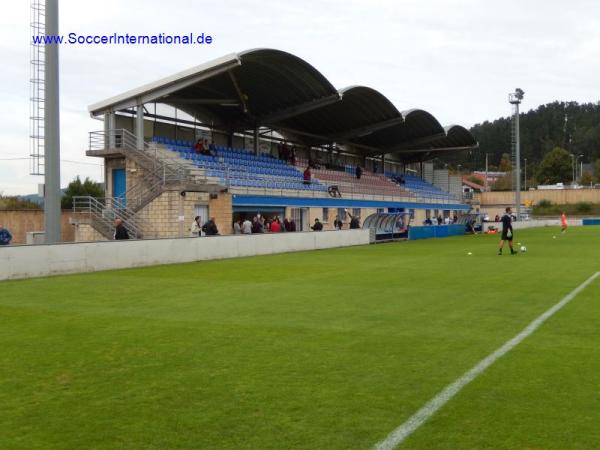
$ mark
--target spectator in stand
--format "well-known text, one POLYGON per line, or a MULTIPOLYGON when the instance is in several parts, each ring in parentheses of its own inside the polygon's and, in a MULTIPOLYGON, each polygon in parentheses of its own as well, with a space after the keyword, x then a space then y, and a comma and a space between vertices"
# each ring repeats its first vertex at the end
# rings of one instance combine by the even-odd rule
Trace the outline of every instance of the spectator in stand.
POLYGON ((291 230, 291 224, 288 218, 286 217, 283 222, 283 227, 286 232, 290 232, 291 230))
POLYGON ((279 145, 278 154, 279 152, 279 159, 284 161, 288 161, 289 157, 289 149, 285 141, 279 145))
POLYGON ((266 232, 270 232, 271 230, 271 226, 272 220, 270 219, 265 219, 264 224, 265 233, 266 232))
POLYGON ((292 232, 296 232, 296 224, 294 219, 292 218, 290 221, 290 231, 292 232))
POLYGON ((358 165, 357 164, 355 171, 355 175, 357 179, 360 179, 362 175, 363 172, 360 166, 358 165))
POLYGON ((113 235, 114 240, 125 240, 129 239, 128 231, 127 230, 123 223, 123 222, 120 218, 116 218, 115 221, 115 230, 114 237, 113 235))
POLYGON ((241 226, 242 235, 243 234, 251 234, 252 232, 252 223, 247 217, 243 222, 241 226))
POLYGON ((334 228, 337 230, 341 230, 343 227, 343 223, 340 219, 339 216, 336 216, 336 218, 334 222, 334 228))
POLYGON ((311 173, 310 166, 308 166, 305 170, 303 174, 303 183, 306 185, 310 185, 311 183, 311 179, 312 175, 311 173))
POLYGON ((216 150, 216 147, 213 141, 212 140, 208 147, 209 151, 213 156, 216 150))
POLYGON ((495 217, 494 223, 495 222, 497 223, 500 222, 500 216, 497 214, 495 217))
POLYGON ((444 219, 444 223, 445 225, 449 225, 450 223, 450 217, 448 216, 447 215, 444 219))
POLYGON ((0 245, 9 245, 13 237, 9 230, 0 225, 0 245))
POLYGON ((282 230, 281 223, 278 217, 276 217, 272 222, 270 228, 271 233, 280 233, 282 230))
POLYGON ((433 225, 432 221, 430 217, 427 217, 424 222, 425 225, 429 226, 433 225))
POLYGON ((291 165, 295 165, 296 163, 296 150, 295 146, 292 146, 290 152, 290 156, 289 161, 291 165))
POLYGON ((322 223, 320 222, 318 218, 315 218, 315 222, 313 226, 311 227, 313 231, 322 231, 323 227, 322 223))
POLYGON ((456 214, 454 214, 453 219, 454 220, 451 222, 456 223, 458 222, 458 218, 456 214))
POLYGON ((254 216, 251 231, 254 234, 263 233, 264 229, 262 224, 258 216, 254 216))
POLYGON ((360 217, 356 216, 353 216, 346 208, 346 212, 350 218, 350 223, 349 228, 352 229, 359 229, 360 227, 360 217))
POLYGON ((192 238, 193 237, 201 237, 202 225, 202 221, 200 216, 196 216, 192 224, 190 230, 192 238))
POLYGON ((443 218, 441 214, 439 216, 438 214, 437 221, 437 225, 442 225, 443 221, 443 218))
POLYGON ((204 144, 203 143, 202 139, 198 139, 196 144, 194 146, 194 150, 196 154, 204 154, 205 152, 204 144))
POLYGON ((219 234, 217 226, 214 217, 212 217, 203 225, 202 230, 206 236, 214 236, 219 234))
POLYGON ((234 222, 233 225, 234 234, 241 234, 241 229, 242 221, 241 219, 239 220, 234 222))

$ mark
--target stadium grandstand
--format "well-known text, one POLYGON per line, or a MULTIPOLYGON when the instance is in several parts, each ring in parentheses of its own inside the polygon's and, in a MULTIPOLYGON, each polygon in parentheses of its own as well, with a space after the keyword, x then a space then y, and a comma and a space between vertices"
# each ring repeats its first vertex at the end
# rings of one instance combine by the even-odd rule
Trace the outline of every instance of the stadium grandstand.
POLYGON ((447 170, 434 170, 432 159, 448 153, 474 149, 478 144, 468 130, 457 125, 443 127, 431 113, 420 109, 399 110, 381 93, 369 87, 353 86, 338 90, 315 68, 297 56, 274 49, 255 49, 225 56, 99 102, 88 107, 92 116, 103 120, 104 130, 90 132, 87 155, 105 159, 106 198, 77 197, 74 202, 77 241, 109 239, 113 232, 113 218, 122 217, 134 238, 154 238, 187 236, 189 224, 195 216, 214 217, 221 234, 231 234, 233 221, 256 215, 294 218, 298 230, 307 230, 317 217, 327 229, 332 229, 336 216, 347 224, 350 220, 348 212, 364 219, 375 213, 408 213, 414 222, 421 223, 428 217, 452 217, 471 208, 461 200, 461 177, 450 175, 447 170))

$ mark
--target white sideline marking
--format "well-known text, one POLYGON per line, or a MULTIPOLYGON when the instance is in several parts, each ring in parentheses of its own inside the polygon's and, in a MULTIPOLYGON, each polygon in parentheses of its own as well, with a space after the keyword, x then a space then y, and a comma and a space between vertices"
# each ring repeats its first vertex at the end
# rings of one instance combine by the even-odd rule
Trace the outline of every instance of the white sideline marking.
POLYGON ((572 300, 600 275, 600 272, 596 272, 561 300, 534 320, 521 332, 485 358, 455 381, 446 387, 401 425, 390 433, 386 438, 375 445, 374 450, 391 450, 401 443, 432 416, 464 387, 500 358, 511 350, 540 327, 544 322, 572 300))

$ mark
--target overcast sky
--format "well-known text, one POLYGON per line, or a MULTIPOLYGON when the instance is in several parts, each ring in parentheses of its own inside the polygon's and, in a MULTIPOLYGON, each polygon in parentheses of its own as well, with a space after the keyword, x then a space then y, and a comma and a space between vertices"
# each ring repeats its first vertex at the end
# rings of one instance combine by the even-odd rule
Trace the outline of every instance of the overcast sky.
MULTIPOLYGON (((61 46, 61 87, 62 187, 79 174, 102 180, 101 160, 85 157, 88 132, 102 128, 101 122, 89 118, 87 108, 91 103, 225 54, 258 47, 278 48, 300 56, 321 71, 338 88, 357 84, 375 88, 388 97, 400 109, 423 108, 435 115, 443 125, 456 123, 468 126, 510 114, 507 93, 517 87, 525 89, 525 110, 555 100, 600 101, 600 2, 589 0, 506 0, 499 2, 480 0, 306 0, 302 2, 261 0, 200 1, 196 0, 60 0, 60 32, 84 34, 143 34, 205 32, 215 38, 211 46, 61 46)), ((25 158, 29 153, 29 109, 30 9, 28 0, 3 2, 0 28, 0 194, 23 194, 36 192, 42 177, 29 176, 29 161, 8 158, 25 158)))

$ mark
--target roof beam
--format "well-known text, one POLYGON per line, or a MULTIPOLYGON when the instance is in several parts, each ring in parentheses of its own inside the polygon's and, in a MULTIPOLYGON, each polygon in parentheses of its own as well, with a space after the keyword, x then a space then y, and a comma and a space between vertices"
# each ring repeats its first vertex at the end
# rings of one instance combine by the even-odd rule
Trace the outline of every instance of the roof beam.
POLYGON ((242 63, 237 59, 214 67, 207 69, 189 77, 168 82, 160 86, 150 88, 147 85, 136 90, 141 92, 132 93, 131 96, 122 99, 127 93, 90 106, 89 109, 92 116, 102 114, 107 111, 116 111, 161 99, 173 93, 205 80, 221 74, 239 66, 242 63))
POLYGON ((239 106, 240 104, 239 100, 234 98, 180 98, 169 96, 164 100, 170 103, 188 104, 203 105, 210 105, 233 106, 239 106))
POLYGON ((230 69, 228 73, 233 85, 235 89, 242 107, 242 111, 247 114, 248 113, 248 109, 246 101, 247 97, 243 93, 237 81, 237 79, 234 74, 230 69))
MULTIPOLYGON (((276 130, 278 131, 282 131, 298 135, 307 137, 318 141, 321 143, 329 143, 333 142, 330 137, 324 136, 290 128, 286 127, 277 127, 276 130)), ((349 141, 337 141, 338 143, 343 144, 349 145, 357 148, 363 150, 374 153, 381 153, 381 149, 375 147, 359 144, 349 141)))
POLYGON ((341 100, 339 92, 331 95, 286 108, 257 118, 258 124, 275 124, 285 119, 305 113, 337 102, 341 100))
MULTIPOLYGON (((394 145, 394 146, 383 149, 384 153, 393 153, 398 151, 407 150, 412 150, 411 147, 429 144, 438 139, 445 138, 446 136, 445 132, 437 133, 430 135, 417 138, 394 145)), ((428 147, 427 150, 431 150, 428 147)))
POLYGON ((382 121, 377 122, 361 127, 346 130, 335 135, 331 140, 338 141, 345 140, 358 137, 362 137, 377 131, 388 128, 404 123, 404 117, 394 117, 396 118, 389 119, 382 121))

